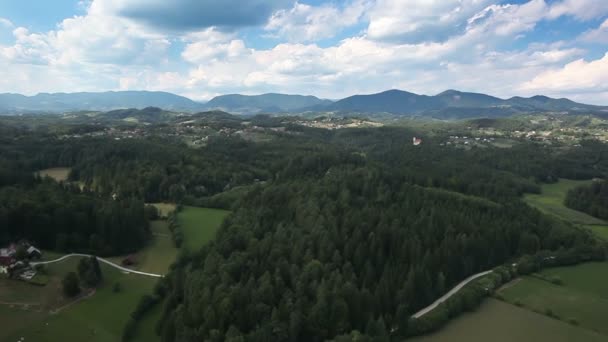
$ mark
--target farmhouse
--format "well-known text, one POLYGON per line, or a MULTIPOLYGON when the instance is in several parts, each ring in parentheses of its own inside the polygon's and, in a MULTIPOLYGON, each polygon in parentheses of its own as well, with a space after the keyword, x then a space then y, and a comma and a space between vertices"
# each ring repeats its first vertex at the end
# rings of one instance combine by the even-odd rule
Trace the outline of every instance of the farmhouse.
POLYGON ((29 259, 39 259, 43 256, 42 255, 41 251, 33 246, 29 246, 26 251, 29 259))
POLYGON ((8 246, 10 247, 0 249, 0 266, 8 266, 12 265, 15 261, 16 249, 14 245, 8 246))

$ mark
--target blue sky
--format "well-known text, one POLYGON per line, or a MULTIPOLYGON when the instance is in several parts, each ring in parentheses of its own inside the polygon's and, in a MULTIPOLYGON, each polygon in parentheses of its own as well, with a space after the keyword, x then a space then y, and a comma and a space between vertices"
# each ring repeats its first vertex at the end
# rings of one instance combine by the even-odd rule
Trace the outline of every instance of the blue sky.
POLYGON ((169 91, 200 100, 227 93, 257 94, 267 92, 310 94, 326 98, 338 98, 358 93, 370 93, 396 88, 424 94, 435 94, 447 89, 481 92, 503 97, 543 94, 556 97, 566 97, 589 103, 608 104, 608 0, 248 0, 52 0, 2 0, 0 4, 0 92, 24 93, 123 90, 148 90, 169 91))

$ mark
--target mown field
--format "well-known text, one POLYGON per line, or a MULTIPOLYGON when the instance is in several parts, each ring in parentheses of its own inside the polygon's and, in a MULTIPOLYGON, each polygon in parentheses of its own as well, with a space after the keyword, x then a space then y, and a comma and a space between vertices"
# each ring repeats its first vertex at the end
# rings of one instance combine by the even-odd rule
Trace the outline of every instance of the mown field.
POLYGON ((71 172, 71 168, 59 167, 61 168, 51 168, 39 171, 38 170, 38 175, 43 178, 48 177, 49 177, 59 182, 67 180, 70 172, 71 172))
POLYGON ((171 212, 175 210, 176 209, 176 205, 171 203, 149 203, 152 205, 157 208, 161 217, 166 218, 169 214, 171 212))
POLYGON ((579 225, 592 231, 599 237, 608 241, 608 222, 569 208, 564 205, 564 200, 568 191, 569 190, 578 186, 591 184, 591 181, 581 181, 561 179, 556 183, 543 185, 541 194, 529 194, 525 195, 524 200, 530 205, 538 209, 544 213, 551 215, 563 220, 579 225))
POLYGON ((214 238, 220 226, 224 219, 229 213, 229 211, 217 209, 190 207, 186 207, 178 214, 178 220, 184 236, 184 248, 185 248, 191 251, 195 251, 214 238))
POLYGON ((518 305, 541 314, 550 315, 555 318, 605 335, 605 339, 608 340, 608 327, 605 322, 608 315, 608 263, 590 263, 569 267, 564 267, 544 270, 538 274, 525 277, 499 293, 507 302, 518 305), (551 282, 558 280, 558 285, 551 282))
POLYGON ((475 312, 462 315, 434 334, 412 339, 413 342, 509 342, 594 342, 607 341, 605 336, 542 315, 493 299, 487 299, 475 312))
MULTIPOLYGON (((170 266, 176 258, 178 251, 175 247, 171 237, 171 233, 168 227, 168 222, 159 220, 151 222, 151 230, 153 237, 146 247, 136 253, 132 254, 137 264, 128 267, 128 268, 144 272, 163 275, 168 272, 170 266)), ((110 257, 108 260, 120 265, 127 256, 110 257)))

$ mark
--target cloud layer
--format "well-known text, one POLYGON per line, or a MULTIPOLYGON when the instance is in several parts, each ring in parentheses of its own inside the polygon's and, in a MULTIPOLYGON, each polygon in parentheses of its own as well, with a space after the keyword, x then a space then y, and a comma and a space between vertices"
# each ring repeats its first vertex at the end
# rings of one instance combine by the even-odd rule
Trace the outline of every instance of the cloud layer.
POLYGON ((32 94, 38 92, 142 89, 170 91, 197 99, 207 99, 217 94, 277 92, 312 94, 328 98, 399 88, 432 95, 448 88, 484 92, 504 97, 542 93, 552 96, 568 96, 590 103, 608 103, 608 56, 608 1, 600 0, 554 1, 530 0, 512 4, 507 1, 485 0, 350 0, 323 3, 287 0, 213 1, 175 0, 94 0, 85 4, 85 14, 64 19, 48 32, 33 32, 8 18, 0 19, 0 29, 12 35, 12 43, 0 45, 0 91, 32 94), (578 30, 572 40, 563 40, 560 32, 568 32, 578 30))

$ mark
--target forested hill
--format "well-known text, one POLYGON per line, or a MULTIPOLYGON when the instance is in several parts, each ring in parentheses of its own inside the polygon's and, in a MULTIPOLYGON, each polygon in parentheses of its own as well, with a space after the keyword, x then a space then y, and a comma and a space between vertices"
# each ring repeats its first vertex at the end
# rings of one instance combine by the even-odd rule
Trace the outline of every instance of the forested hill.
MULTIPOLYGON (((183 258, 165 281, 163 318, 158 322, 163 341, 218 340, 241 341, 308 341, 349 340, 351 332, 358 331, 362 340, 379 341, 404 338, 409 334, 410 315, 431 302, 453 285, 472 274, 507 262, 515 257, 545 251, 560 254, 570 251, 600 256, 605 253, 590 234, 551 220, 522 203, 517 196, 524 191, 539 191, 530 178, 549 180, 566 172, 578 173, 573 155, 547 156, 546 152, 528 148, 514 149, 484 166, 484 158, 491 156, 488 151, 467 154, 454 151, 444 154, 431 147, 418 149, 406 147, 395 129, 365 131, 357 130, 339 132, 331 138, 334 146, 339 143, 354 149, 363 145, 364 154, 331 148, 291 158, 270 184, 257 187, 241 200, 218 234, 216 242, 190 257, 183 258)), ((589 145, 585 149, 596 156, 598 146, 589 145)), ((583 151, 577 163, 587 159, 583 151)))
POLYGON ((297 111, 303 108, 314 106, 323 106, 331 103, 333 101, 323 100, 313 96, 292 95, 280 94, 266 94, 251 96, 236 94, 215 97, 205 104, 205 108, 210 109, 218 109, 235 113, 252 114, 261 112, 270 113, 276 113, 297 111))
POLYGON ((606 110, 606 107, 588 105, 577 103, 567 99, 555 99, 544 96, 534 96, 529 98, 515 97, 505 100, 487 95, 449 90, 434 96, 421 95, 399 90, 390 90, 376 94, 364 95, 357 95, 346 98, 323 107, 316 107, 317 110, 368 113, 383 112, 402 115, 411 115, 415 114, 423 116, 442 117, 449 117, 451 111, 452 118, 458 118, 482 116, 507 116, 520 112, 573 111, 597 111, 606 110), (480 115, 475 113, 485 113, 480 115))
POLYGON ((338 112, 348 114, 359 113, 367 115, 377 115, 381 113, 388 113, 396 116, 411 115, 447 119, 479 117, 502 117, 520 113, 556 112, 591 113, 605 116, 608 107, 581 104, 564 98, 556 99, 545 96, 517 97, 502 99, 485 94, 448 90, 433 96, 417 94, 400 90, 389 90, 378 93, 365 95, 358 94, 335 101, 327 100, 313 96, 291 95, 274 93, 258 95, 249 95, 233 94, 217 96, 206 103, 200 103, 179 95, 163 92, 133 91, 125 91, 94 93, 42 93, 31 97, 18 94, 0 94, 0 114, 43 112, 58 113, 81 111, 108 111, 120 109, 156 107, 166 110, 193 113, 208 110, 222 110, 237 114, 280 113, 317 113, 338 112))

